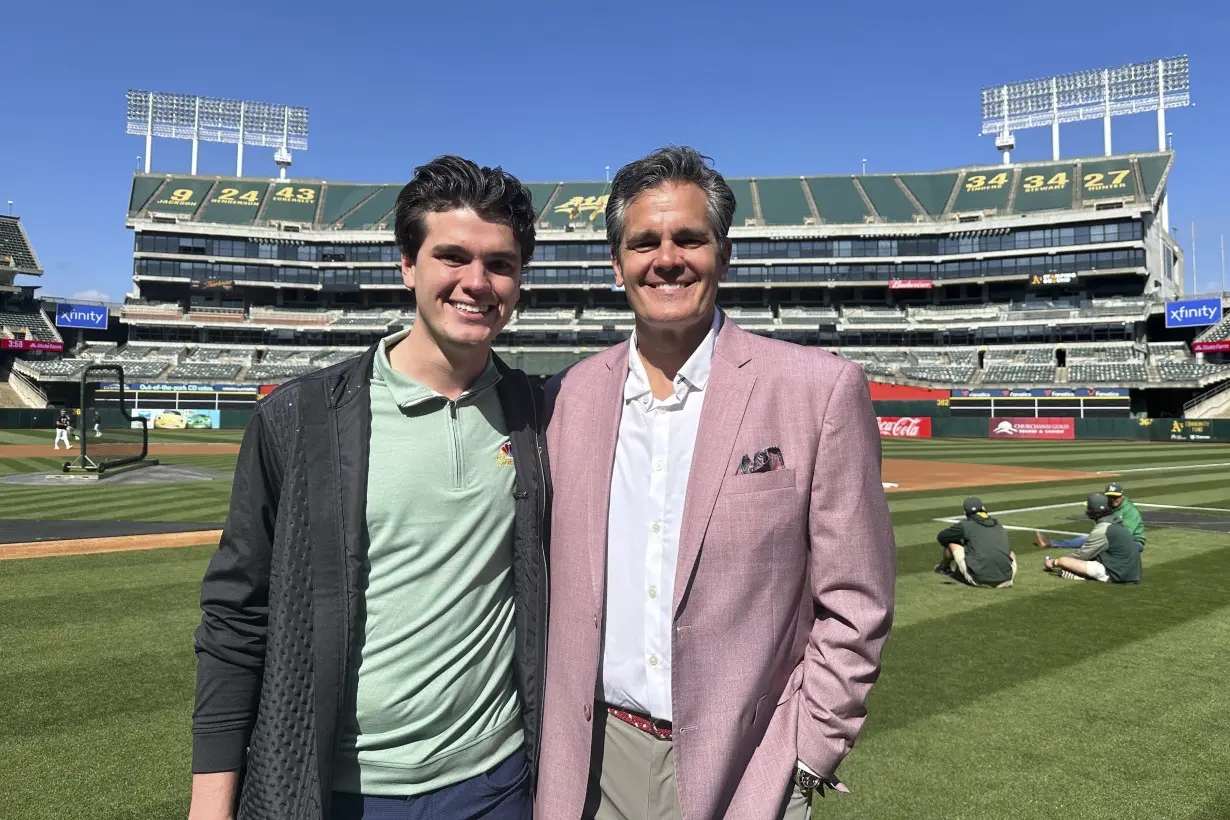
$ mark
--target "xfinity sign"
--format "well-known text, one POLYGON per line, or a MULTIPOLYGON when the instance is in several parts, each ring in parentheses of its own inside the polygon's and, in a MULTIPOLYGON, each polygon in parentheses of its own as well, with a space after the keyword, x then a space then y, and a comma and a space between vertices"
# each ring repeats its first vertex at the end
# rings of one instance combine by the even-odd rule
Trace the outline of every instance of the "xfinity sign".
POLYGON ((1223 314, 1221 298, 1210 298, 1167 303, 1165 307, 1166 327, 1171 328, 1193 327, 1211 325, 1221 321, 1223 314))
POLYGON ((56 314, 56 327, 68 328, 97 329, 106 330, 108 323, 108 308, 104 306, 80 305, 62 303, 57 305, 56 314))

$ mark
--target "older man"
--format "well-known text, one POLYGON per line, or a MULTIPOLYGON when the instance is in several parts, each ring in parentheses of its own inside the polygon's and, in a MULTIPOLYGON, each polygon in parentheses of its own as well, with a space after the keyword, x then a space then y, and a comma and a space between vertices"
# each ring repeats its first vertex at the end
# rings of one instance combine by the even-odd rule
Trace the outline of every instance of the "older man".
POLYGON ((548 434, 554 491, 551 550, 552 584, 545 721, 536 816, 548 818, 791 820, 806 817, 815 788, 840 787, 834 773, 857 736, 891 622, 896 551, 881 482, 879 436, 865 377, 857 365, 822 351, 746 334, 714 307, 733 249, 727 236, 736 202, 728 184, 691 148, 666 148, 622 168, 614 179, 605 217, 617 285, 624 287, 637 321, 632 339, 584 361, 555 379, 547 391, 554 404, 548 434))

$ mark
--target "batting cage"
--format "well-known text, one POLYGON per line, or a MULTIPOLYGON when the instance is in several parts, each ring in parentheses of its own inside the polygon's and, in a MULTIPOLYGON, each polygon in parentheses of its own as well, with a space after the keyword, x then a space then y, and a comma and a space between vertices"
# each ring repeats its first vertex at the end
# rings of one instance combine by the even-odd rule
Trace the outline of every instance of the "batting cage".
POLYGON ((65 471, 76 470, 91 471, 101 473, 112 468, 158 463, 148 459, 148 419, 131 413, 125 391, 123 369, 118 365, 99 364, 86 367, 80 381, 80 413, 78 419, 78 434, 80 438, 80 454, 76 461, 64 465, 65 471))

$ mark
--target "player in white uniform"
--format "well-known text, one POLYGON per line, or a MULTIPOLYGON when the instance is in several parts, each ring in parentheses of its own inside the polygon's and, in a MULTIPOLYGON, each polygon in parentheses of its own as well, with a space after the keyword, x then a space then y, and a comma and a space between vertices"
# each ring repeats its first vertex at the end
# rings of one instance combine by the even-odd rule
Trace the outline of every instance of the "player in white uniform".
POLYGON ((59 445, 62 439, 66 449, 72 449, 72 445, 69 438, 69 434, 72 424, 67 412, 61 412, 55 423, 56 435, 55 433, 54 449, 59 449, 59 445))

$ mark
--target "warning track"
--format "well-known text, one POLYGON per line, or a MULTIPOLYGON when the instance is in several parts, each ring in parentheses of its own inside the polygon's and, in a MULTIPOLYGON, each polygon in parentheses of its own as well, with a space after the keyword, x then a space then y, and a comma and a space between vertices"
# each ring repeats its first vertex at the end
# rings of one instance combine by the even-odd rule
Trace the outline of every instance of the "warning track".
MULTIPOLYGON (((198 455, 231 455, 239 453, 239 444, 235 443, 223 442, 219 443, 194 443, 188 444, 166 443, 149 444, 148 450, 149 456, 198 455)), ((73 457, 80 452, 78 448, 67 450, 62 449, 56 450, 51 445, 0 445, 0 458, 73 457)))

